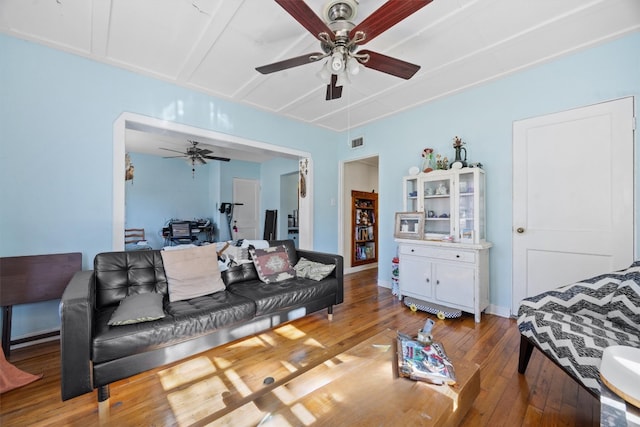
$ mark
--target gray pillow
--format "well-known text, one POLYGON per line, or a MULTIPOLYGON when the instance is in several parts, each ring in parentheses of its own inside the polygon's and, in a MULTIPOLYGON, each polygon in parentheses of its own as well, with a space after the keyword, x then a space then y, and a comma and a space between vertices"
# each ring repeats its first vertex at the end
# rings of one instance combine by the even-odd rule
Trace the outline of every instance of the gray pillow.
POLYGON ((166 317, 163 308, 163 295, 158 293, 144 293, 142 294, 136 294, 128 296, 121 301, 119 306, 114 312, 108 322, 110 326, 124 325, 145 322, 160 319, 166 317))
POLYGON ((297 277, 307 278, 318 281, 322 280, 326 277, 335 269, 335 265, 331 264, 324 264, 316 262, 311 261, 303 257, 301 257, 298 262, 294 267, 297 277))

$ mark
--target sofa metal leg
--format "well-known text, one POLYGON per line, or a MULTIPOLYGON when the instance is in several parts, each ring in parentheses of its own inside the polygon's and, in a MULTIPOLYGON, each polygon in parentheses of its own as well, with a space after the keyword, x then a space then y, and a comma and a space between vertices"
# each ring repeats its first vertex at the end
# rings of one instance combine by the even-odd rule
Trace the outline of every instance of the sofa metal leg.
POLYGON ((519 355, 518 371, 520 374, 524 374, 528 365, 534 346, 524 335, 521 335, 519 355))
POLYGON ((109 385, 104 385, 106 386, 100 386, 98 389, 98 402, 102 402, 109 399, 110 395, 109 389, 109 385))
POLYGON ((332 321, 333 317, 333 306, 329 306, 328 309, 328 320, 331 321, 332 321))

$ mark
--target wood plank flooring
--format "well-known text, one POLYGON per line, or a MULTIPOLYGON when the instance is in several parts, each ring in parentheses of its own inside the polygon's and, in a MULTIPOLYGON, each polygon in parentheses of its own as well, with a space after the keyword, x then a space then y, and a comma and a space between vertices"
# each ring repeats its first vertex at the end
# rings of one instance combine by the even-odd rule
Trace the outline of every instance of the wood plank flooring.
MULTIPOLYGON (((0 426, 89 426, 98 424, 120 426, 188 426, 223 425, 222 420, 233 410, 251 401, 259 411, 261 397, 293 378, 387 328, 416 334, 429 316, 435 320, 434 337, 442 343, 453 362, 464 359, 481 366, 481 391, 472 408, 462 421, 461 426, 599 426, 600 407, 598 400, 582 389, 556 366, 535 350, 525 376, 517 374, 519 335, 515 320, 483 314, 481 324, 475 324, 472 315, 464 314, 462 318, 441 320, 422 312, 413 313, 386 289, 376 286, 377 270, 369 270, 345 276, 345 302, 334 309, 333 321, 328 321, 325 310, 267 332, 214 349, 177 363, 153 370, 113 384, 108 406, 99 412, 95 392, 64 402, 60 400, 59 380, 60 360, 57 341, 12 351, 10 361, 20 368, 32 373, 44 373, 43 379, 0 396, 0 426), (263 383, 268 376, 276 379, 272 385, 263 383)), ((292 401, 290 415, 281 425, 306 426, 292 401)), ((243 426, 241 418, 227 425, 243 426)), ((310 425, 323 425, 321 419, 310 425)))

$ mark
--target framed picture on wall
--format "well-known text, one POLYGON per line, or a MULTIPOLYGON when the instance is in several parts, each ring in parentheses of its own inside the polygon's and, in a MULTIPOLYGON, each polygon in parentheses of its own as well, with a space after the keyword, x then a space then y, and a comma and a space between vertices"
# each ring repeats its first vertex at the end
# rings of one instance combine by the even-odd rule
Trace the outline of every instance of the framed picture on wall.
POLYGON ((397 212, 395 215, 395 228, 394 237, 406 239, 422 239, 424 228, 424 212, 397 212))

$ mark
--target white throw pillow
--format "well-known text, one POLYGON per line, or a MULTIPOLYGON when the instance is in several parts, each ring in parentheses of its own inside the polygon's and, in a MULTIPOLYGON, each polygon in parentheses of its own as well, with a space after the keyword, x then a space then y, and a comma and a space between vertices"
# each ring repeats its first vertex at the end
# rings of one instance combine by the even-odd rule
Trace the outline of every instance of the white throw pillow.
POLYGON ((335 265, 331 264, 324 264, 316 262, 311 261, 303 257, 301 257, 298 262, 294 267, 297 277, 308 278, 317 281, 321 280, 328 276, 335 268, 335 265))
POLYGON ((161 251, 169 290, 169 298, 171 302, 189 299, 214 293, 225 289, 218 265, 216 248, 215 244, 175 251, 161 251))

